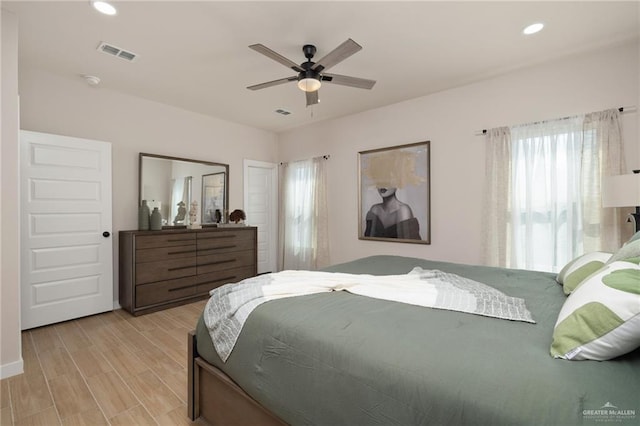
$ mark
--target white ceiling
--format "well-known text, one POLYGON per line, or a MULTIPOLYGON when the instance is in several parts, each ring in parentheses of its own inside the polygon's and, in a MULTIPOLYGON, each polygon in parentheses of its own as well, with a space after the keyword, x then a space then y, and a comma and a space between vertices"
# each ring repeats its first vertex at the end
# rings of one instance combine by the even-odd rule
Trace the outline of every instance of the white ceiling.
POLYGON ((70 78, 80 79, 82 74, 96 75, 102 79, 96 90, 114 90, 232 121, 277 132, 316 121, 348 115, 444 90, 564 56, 638 39, 640 15, 638 2, 479 2, 413 2, 381 1, 329 2, 290 1, 281 2, 207 1, 127 1, 113 2, 119 11, 115 17, 101 15, 85 1, 3 2, 1 7, 17 14, 19 22, 19 65, 40 68, 70 78), (376 80, 377 84, 371 91, 325 83, 320 90, 320 104, 306 108, 304 95, 293 82, 257 91, 246 90, 247 86, 294 75, 290 69, 248 48, 250 44, 261 43, 297 63, 305 61, 301 48, 303 44, 316 44, 318 60, 349 37, 364 47, 328 72, 376 80), (101 40, 140 55, 133 64, 98 52, 96 48, 101 40), (525 37, 520 30, 538 20, 547 24, 542 33, 525 37), (274 112, 278 107, 292 112, 284 117, 274 112))

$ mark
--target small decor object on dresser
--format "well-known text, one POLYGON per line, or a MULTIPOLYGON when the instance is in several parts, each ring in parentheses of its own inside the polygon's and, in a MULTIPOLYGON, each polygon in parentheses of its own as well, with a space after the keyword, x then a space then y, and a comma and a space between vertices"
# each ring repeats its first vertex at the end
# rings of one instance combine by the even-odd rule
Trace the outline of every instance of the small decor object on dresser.
POLYGON ((202 227, 201 226, 198 222, 197 218, 198 210, 198 203, 195 199, 191 203, 191 205, 189 213, 189 226, 187 226, 191 229, 199 229, 202 227))
POLYGON ((232 211, 229 217, 229 220, 234 223, 237 224, 241 221, 245 220, 246 219, 246 215, 244 211, 239 209, 235 209, 237 210, 232 211))
POLYGON ((197 214, 198 204, 196 200, 191 201, 191 205, 189 213, 189 217, 190 223, 197 223, 197 214))
POLYGON ((149 229, 152 230, 162 230, 162 217, 158 207, 154 207, 152 214, 151 212, 150 220, 150 224, 149 229))
POLYGON ((186 213, 185 202, 181 201, 175 205, 179 206, 178 207, 178 211, 173 221, 174 226, 175 225, 184 225, 185 215, 186 217, 186 213))
POLYGON ((142 200, 138 213, 138 230, 149 230, 150 224, 150 212, 149 208, 147 204, 147 200, 142 200))

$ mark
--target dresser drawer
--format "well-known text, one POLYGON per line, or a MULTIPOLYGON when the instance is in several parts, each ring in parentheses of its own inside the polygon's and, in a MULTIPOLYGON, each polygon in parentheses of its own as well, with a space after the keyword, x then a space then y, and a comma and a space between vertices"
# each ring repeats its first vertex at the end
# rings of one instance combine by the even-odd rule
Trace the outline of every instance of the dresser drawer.
POLYGON ((204 243, 198 241, 197 252, 198 256, 208 255, 222 253, 227 253, 239 251, 250 250, 255 247, 255 241, 251 239, 231 239, 224 241, 208 241, 204 243))
POLYGON ((196 240, 196 233, 184 233, 169 233, 162 235, 148 235, 142 236, 140 235, 136 237, 136 249, 142 249, 177 246, 193 244, 196 240))
POLYGON ((136 265, 135 278, 136 276, 136 285, 165 280, 196 275, 196 256, 188 258, 182 258, 140 263, 136 265))
POLYGON ((180 246, 161 247, 157 248, 141 249, 137 249, 135 259, 136 263, 141 263, 153 261, 177 259, 180 258, 196 257, 196 247, 195 242, 188 245, 180 246))
POLYGON ((251 242, 255 243, 255 232, 247 231, 237 231, 229 230, 227 231, 223 231, 203 233, 198 235, 197 242, 198 250, 200 250, 225 247, 231 245, 243 243, 244 244, 251 244, 251 242))
POLYGON ((217 271, 222 271, 228 269, 247 266, 251 266, 255 264, 255 250, 245 250, 236 252, 207 255, 197 257, 197 275, 217 271))
POLYGON ((253 266, 244 266, 246 267, 235 268, 219 272, 210 273, 199 275, 197 276, 196 281, 197 285, 196 290, 196 295, 206 294, 211 290, 226 284, 238 282, 255 275, 255 270, 253 266))
POLYGON ((195 280, 195 276, 190 277, 163 281, 136 286, 136 307, 138 308, 159 303, 171 301, 182 298, 193 296, 196 290, 195 280))

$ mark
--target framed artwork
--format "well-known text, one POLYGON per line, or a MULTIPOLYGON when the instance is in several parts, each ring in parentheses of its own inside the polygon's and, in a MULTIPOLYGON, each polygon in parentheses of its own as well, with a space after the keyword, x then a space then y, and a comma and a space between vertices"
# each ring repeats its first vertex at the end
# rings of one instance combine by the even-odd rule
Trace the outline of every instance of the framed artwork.
POLYGON ((224 216, 225 175, 223 171, 218 173, 207 174, 202 176, 202 208, 201 223, 206 224, 223 222, 224 216))
POLYGON ((387 241, 426 244, 430 244, 430 141, 416 143, 358 152, 359 180, 359 239, 366 240, 387 241))

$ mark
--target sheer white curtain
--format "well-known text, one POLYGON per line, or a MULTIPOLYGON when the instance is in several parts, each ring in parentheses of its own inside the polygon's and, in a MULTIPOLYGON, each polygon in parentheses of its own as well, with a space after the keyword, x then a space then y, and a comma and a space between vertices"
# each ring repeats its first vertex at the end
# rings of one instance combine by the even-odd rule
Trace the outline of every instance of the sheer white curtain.
MULTIPOLYGON (((580 180, 582 175, 581 160, 582 148, 591 148, 583 145, 582 130, 582 118, 573 118, 513 127, 511 131, 512 145, 512 164, 511 225, 513 230, 511 267, 522 269, 557 271, 583 249, 582 201, 580 180)), ((583 171, 588 175, 592 171, 583 171)), ((596 206, 584 206, 592 209, 596 206)))
POLYGON ((487 137, 485 217, 489 220, 483 236, 486 264, 515 268, 556 271, 578 255, 589 251, 614 249, 620 242, 620 218, 613 209, 602 209, 600 186, 604 176, 621 173, 625 169, 618 110, 610 110, 582 116, 490 130, 487 137))
POLYGON ((281 205, 280 214, 281 269, 294 269, 315 270, 329 264, 328 242, 328 218, 326 198, 326 160, 322 157, 299 161, 281 165, 282 181, 281 191, 283 198, 281 205))
POLYGON ((601 208, 601 194, 602 177, 624 174, 626 169, 619 110, 612 109, 585 115, 583 126, 583 132, 585 140, 591 148, 583 150, 583 170, 582 183, 583 205, 583 220, 585 229, 584 244, 584 252, 597 251, 615 252, 622 244, 621 232, 625 219, 626 213, 623 209, 601 208), (589 205, 597 205, 599 208, 588 208, 589 205), (599 171, 600 180, 594 171, 599 171))
POLYGON ((483 218, 483 250, 486 264, 496 266, 505 266, 509 264, 510 258, 510 248, 508 244, 510 240, 510 226, 508 217, 511 188, 511 181, 510 177, 511 171, 511 143, 510 130, 507 126, 488 130, 487 137, 485 167, 485 184, 486 188, 483 218))

